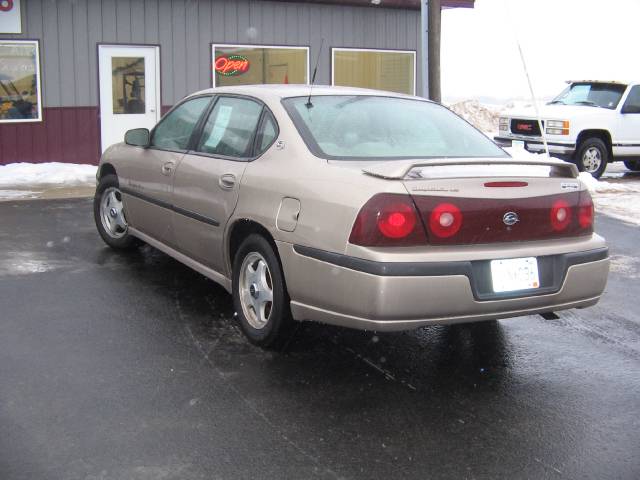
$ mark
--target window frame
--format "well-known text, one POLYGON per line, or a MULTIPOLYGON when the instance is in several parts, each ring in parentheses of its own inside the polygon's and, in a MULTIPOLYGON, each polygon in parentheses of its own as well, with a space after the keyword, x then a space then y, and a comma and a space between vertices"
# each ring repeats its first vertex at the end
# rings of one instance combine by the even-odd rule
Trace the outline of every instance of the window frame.
POLYGON ((276 117, 268 106, 261 100, 253 96, 226 92, 224 93, 214 94, 214 99, 203 113, 203 114, 195 129, 189 145, 188 154, 222 160, 248 163, 256 160, 266 153, 277 140, 280 134, 280 128, 276 117), (246 157, 239 157, 203 152, 195 150, 202 139, 204 131, 205 124, 220 98, 240 98, 258 103, 262 108, 250 143, 251 147, 250 151, 251 155, 246 157), (269 146, 262 152, 257 153, 257 141, 259 137, 258 132, 262 126, 265 118, 268 114, 272 117, 276 130, 276 136, 269 146))
POLYGON ((168 112, 164 114, 158 123, 154 126, 150 132, 150 143, 148 149, 178 153, 187 153, 192 147, 194 139, 194 135, 198 132, 204 116, 209 110, 215 98, 214 93, 204 93, 198 95, 190 96, 185 98, 172 107, 168 112), (156 130, 169 116, 172 112, 184 104, 192 100, 198 99, 199 98, 209 98, 209 103, 205 108, 198 119, 190 136, 186 149, 171 149, 159 147, 152 144, 156 130))
POLYGON ((215 55, 215 51, 216 47, 231 48, 246 48, 279 49, 289 49, 306 50, 306 84, 309 85, 310 81, 310 47, 307 45, 265 45, 243 44, 212 43, 211 42, 210 46, 210 61, 211 85, 213 88, 217 88, 216 81, 216 74, 214 69, 215 55))
POLYGON ((36 51, 36 59, 35 63, 36 71, 37 94, 38 114, 38 118, 24 119, 0 119, 0 124, 23 123, 42 123, 44 120, 43 116, 42 95, 41 63, 40 46, 40 39, 21 39, 17 40, 11 39, 0 39, 0 44, 28 44, 35 45, 36 51))
MULTIPOLYGON (((391 92, 396 93, 416 96, 417 86, 417 51, 409 49, 405 50, 399 49, 384 49, 380 48, 376 49, 372 48, 346 47, 331 47, 330 56, 331 54, 331 85, 335 87, 335 74, 336 70, 335 65, 335 53, 340 51, 355 52, 364 52, 387 53, 394 53, 411 54, 413 58, 413 93, 409 94, 398 92, 391 92)), ((367 87, 358 87, 362 89, 367 87)))

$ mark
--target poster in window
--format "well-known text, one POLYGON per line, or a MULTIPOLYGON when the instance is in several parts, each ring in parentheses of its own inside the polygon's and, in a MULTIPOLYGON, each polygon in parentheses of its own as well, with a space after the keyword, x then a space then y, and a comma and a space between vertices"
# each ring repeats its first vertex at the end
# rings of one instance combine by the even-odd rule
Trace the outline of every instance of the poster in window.
POLYGON ((41 98, 40 83, 39 50, 37 41, 26 41, 0 40, 0 123, 21 122, 32 122, 41 120, 41 98))
POLYGON ((22 33, 21 22, 21 9, 20 0, 0 0, 0 33, 22 33))

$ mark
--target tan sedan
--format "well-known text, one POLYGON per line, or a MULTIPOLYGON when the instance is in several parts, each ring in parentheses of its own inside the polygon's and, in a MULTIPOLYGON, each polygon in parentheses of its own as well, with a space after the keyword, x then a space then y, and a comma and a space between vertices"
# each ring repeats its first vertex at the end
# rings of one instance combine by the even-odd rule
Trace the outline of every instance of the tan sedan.
POLYGON ((515 160, 470 125, 444 107, 421 98, 353 88, 315 87, 286 85, 217 88, 190 95, 172 109, 151 132, 140 128, 126 133, 125 142, 109 148, 101 158, 94 208, 97 227, 104 241, 114 248, 131 248, 143 240, 224 286, 232 294, 240 325, 251 342, 270 348, 282 341, 293 321, 311 320, 355 328, 383 331, 410 329, 431 324, 467 322, 550 312, 595 305, 605 288, 610 265, 604 240, 593 232, 593 203, 572 164, 552 160, 515 160))

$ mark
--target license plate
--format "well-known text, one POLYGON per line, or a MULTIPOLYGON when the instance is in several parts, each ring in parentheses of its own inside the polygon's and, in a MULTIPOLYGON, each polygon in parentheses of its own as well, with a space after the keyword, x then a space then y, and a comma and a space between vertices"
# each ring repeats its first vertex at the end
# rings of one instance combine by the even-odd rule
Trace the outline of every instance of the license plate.
POLYGON ((496 293, 539 288, 539 278, 537 261, 535 257, 530 257, 526 258, 504 259, 491 261, 491 270, 493 289, 496 293))
POLYGON ((521 140, 512 140, 512 147, 517 148, 524 149, 525 147, 525 142, 521 140))

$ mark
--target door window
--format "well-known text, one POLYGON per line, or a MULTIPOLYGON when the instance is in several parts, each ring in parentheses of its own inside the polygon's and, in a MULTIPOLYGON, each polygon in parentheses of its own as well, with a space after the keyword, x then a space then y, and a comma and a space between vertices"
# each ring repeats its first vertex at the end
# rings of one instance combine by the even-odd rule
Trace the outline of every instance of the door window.
POLYGON ((277 127, 273 118, 270 113, 266 113, 264 120, 258 132, 258 150, 257 155, 261 154, 268 149, 276 138, 278 134, 277 127))
POLYGON ((230 97, 222 97, 217 101, 206 122, 197 150, 204 153, 240 158, 250 157, 255 133, 262 109, 262 105, 249 99, 230 97))
POLYGON ((629 113, 640 113, 640 86, 634 86, 631 90, 626 101, 624 106, 624 110, 628 110, 629 113))
POLYGON ((113 114, 136 114, 145 113, 145 57, 112 57, 112 82, 113 114))
POLYGON ((187 150, 191 135, 200 117, 210 102, 211 97, 198 97, 181 104, 164 117, 154 130, 151 145, 158 148, 170 150, 187 150))

